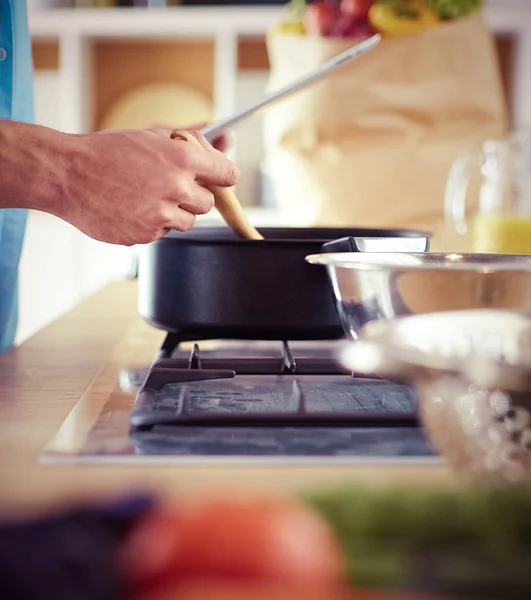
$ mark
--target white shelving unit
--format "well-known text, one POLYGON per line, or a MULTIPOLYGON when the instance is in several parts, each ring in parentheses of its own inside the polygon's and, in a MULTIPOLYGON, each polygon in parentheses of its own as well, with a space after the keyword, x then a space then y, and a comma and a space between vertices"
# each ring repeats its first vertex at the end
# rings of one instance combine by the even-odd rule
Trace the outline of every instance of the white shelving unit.
POLYGON ((89 127, 91 108, 89 99, 91 95, 91 83, 86 65, 90 57, 92 41, 100 38, 133 39, 214 40, 214 107, 217 118, 230 115, 235 109, 237 102, 236 93, 238 62, 238 36, 263 36, 272 24, 276 23, 282 14, 282 7, 251 8, 239 7, 170 7, 163 8, 83 9, 50 9, 30 13, 30 31, 34 40, 59 40, 60 53, 61 97, 64 105, 62 130, 73 133, 85 132, 89 127))
MULTIPOLYGON (((282 7, 170 7, 166 8, 71 9, 52 9, 30 12, 30 30, 34 39, 58 39, 60 46, 64 131, 83 132, 88 126, 90 83, 86 76, 87 71, 84 67, 90 55, 90 42, 96 38, 133 38, 214 39, 215 52, 214 104, 217 117, 222 117, 231 113, 236 107, 237 53, 239 36, 264 36, 269 27, 278 21, 282 13, 282 7)), ((486 21, 494 33, 514 34, 518 47, 514 112, 517 124, 531 123, 531 0, 486 0, 486 21)))

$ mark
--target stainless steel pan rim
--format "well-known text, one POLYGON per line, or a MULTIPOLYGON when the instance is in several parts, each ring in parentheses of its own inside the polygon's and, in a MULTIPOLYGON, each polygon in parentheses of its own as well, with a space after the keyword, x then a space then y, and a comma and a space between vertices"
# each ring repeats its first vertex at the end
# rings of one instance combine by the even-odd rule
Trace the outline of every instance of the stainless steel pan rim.
POLYGON ((381 252, 359 253, 344 253, 315 254, 306 256, 306 261, 311 264, 339 268, 368 271, 390 272, 405 271, 463 271, 481 273, 503 272, 512 271, 531 272, 531 256, 525 255, 466 253, 431 253, 381 252))

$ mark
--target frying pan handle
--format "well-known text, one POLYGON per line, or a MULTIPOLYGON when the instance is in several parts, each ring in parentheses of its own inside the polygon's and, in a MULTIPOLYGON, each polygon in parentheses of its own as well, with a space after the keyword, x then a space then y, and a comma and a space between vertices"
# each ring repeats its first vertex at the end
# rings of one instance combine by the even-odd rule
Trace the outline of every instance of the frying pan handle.
POLYGON ((328 242, 322 245, 322 253, 340 253, 359 252, 360 250, 358 246, 354 237, 346 237, 328 242))
MULTIPOLYGON (((366 237, 362 236, 358 238, 353 236, 350 236, 327 242, 322 246, 322 253, 339 253, 362 252, 371 251, 366 248, 365 240, 369 240, 371 236, 366 237)), ((417 244, 416 247, 411 246, 409 251, 418 252, 425 252, 429 251, 430 243, 430 236, 427 234, 423 234, 417 238, 408 238, 412 240, 416 240, 417 244)), ((389 234, 389 239, 393 238, 393 236, 389 234)), ((402 237, 399 239, 408 239, 402 237)))

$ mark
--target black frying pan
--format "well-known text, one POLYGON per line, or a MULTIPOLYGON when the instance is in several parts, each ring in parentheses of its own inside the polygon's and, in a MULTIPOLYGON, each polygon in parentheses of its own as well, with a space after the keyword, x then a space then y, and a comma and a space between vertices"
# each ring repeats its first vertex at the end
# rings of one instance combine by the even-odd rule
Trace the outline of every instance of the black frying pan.
POLYGON ((310 228, 259 228, 265 240, 240 240, 227 228, 197 227, 185 233, 172 232, 168 236, 144 247, 139 262, 139 311, 142 317, 155 326, 169 332, 177 332, 189 337, 217 339, 307 340, 336 339, 344 336, 325 269, 306 263, 305 256, 323 251, 363 251, 371 247, 380 251, 390 250, 388 244, 393 243, 392 251, 396 250, 398 239, 402 251, 426 251, 429 247, 429 235, 419 231, 368 229, 310 228))

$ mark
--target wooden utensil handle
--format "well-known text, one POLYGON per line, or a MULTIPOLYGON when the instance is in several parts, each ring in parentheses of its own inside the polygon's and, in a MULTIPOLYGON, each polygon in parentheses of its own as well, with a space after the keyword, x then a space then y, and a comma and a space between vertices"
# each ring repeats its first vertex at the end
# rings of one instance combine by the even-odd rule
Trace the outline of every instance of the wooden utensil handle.
MULTIPOLYGON (((215 205, 219 212, 226 222, 241 239, 264 239, 262 235, 252 226, 234 192, 231 188, 214 185, 205 185, 213 194, 215 198, 215 205)), ((180 139, 196 145, 202 148, 202 146, 195 136, 189 132, 185 131, 176 130, 171 133, 171 139, 180 139)))

